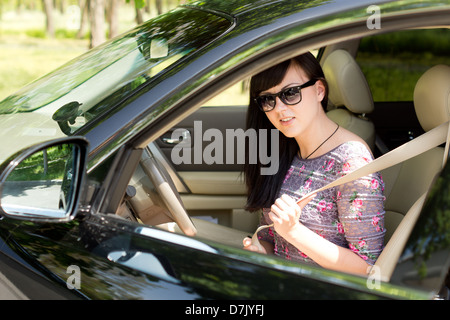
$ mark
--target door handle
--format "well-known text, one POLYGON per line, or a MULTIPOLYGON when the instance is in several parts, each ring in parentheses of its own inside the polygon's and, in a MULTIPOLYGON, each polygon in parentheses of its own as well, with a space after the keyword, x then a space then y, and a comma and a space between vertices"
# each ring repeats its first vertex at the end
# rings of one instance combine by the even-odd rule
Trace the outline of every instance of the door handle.
POLYGON ((176 129, 172 131, 171 136, 172 137, 162 137, 162 141, 167 144, 171 144, 173 145, 181 143, 186 143, 184 144, 190 143, 190 134, 189 130, 185 129, 176 129), (175 133, 175 137, 174 139, 174 135, 175 133))

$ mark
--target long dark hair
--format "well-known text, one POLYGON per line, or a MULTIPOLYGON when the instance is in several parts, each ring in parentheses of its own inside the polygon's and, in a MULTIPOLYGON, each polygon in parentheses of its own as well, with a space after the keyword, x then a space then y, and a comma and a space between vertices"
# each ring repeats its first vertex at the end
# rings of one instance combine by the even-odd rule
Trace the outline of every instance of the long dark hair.
MULTIPOLYGON (((247 199, 246 210, 252 211, 271 206, 276 199, 284 178, 288 170, 295 155, 299 150, 298 144, 294 138, 288 138, 282 134, 279 134, 279 160, 278 171, 272 175, 261 175, 261 170, 264 166, 258 159, 256 164, 250 163, 248 156, 251 146, 247 145, 247 160, 244 166, 244 175, 247 188, 247 199)), ((261 129, 271 130, 275 128, 264 113, 259 109, 254 100, 260 93, 278 85, 283 79, 289 67, 293 63, 298 64, 310 79, 318 79, 325 85, 325 95, 322 101, 322 106, 326 111, 328 100, 328 87, 321 66, 315 57, 310 53, 306 53, 278 64, 252 77, 250 84, 250 99, 246 122, 247 129, 253 129, 257 132, 261 129)), ((267 139, 268 141, 267 150, 272 150, 270 144, 271 139, 267 139)))

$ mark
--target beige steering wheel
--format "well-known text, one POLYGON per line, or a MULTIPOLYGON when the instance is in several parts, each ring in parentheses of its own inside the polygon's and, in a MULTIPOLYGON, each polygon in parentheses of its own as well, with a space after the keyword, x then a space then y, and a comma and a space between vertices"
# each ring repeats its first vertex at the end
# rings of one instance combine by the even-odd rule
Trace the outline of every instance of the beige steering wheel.
POLYGON ((145 148, 141 161, 141 166, 154 185, 167 208, 172 215, 172 217, 182 231, 189 236, 196 236, 197 231, 190 218, 183 206, 177 190, 176 189, 168 173, 164 167, 158 163, 149 149, 150 148, 145 148))

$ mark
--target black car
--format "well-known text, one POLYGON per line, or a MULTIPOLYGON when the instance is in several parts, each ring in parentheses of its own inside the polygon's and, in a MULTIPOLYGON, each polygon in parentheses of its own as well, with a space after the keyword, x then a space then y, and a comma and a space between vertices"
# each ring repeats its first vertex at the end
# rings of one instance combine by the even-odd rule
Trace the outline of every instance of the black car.
POLYGON ((36 299, 80 298, 93 299, 447 299, 450 238, 450 165, 442 165, 448 155, 448 144, 444 144, 382 171, 386 183, 387 241, 383 275, 375 268, 366 278, 242 250, 242 239, 255 231, 259 216, 245 211, 246 191, 242 177, 242 157, 239 133, 243 133, 248 102, 247 79, 276 63, 307 51, 314 53, 321 63, 330 86, 329 117, 364 138, 378 158, 450 120, 449 77, 450 1, 342 1, 208 0, 189 2, 134 29, 86 53, 0 102, 0 282, 3 298, 36 299), (408 213, 417 199, 420 216, 412 216, 408 213))

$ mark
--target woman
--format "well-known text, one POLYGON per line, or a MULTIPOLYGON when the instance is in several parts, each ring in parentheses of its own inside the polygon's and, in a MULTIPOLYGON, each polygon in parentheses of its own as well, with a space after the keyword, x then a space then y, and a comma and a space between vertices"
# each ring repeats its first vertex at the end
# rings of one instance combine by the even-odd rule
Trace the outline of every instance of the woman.
POLYGON ((373 160, 370 150, 364 141, 356 135, 340 127, 326 116, 328 89, 321 67, 313 55, 307 53, 279 64, 253 77, 250 86, 251 99, 247 116, 247 127, 255 129, 277 129, 281 132, 279 142, 280 157, 279 170, 275 175, 259 175, 262 164, 246 164, 244 171, 248 192, 247 209, 251 211, 262 209, 261 225, 274 224, 269 228, 264 229, 257 234, 263 247, 260 251, 248 238, 244 239, 244 249, 270 254, 271 253, 290 259, 319 265, 330 269, 366 275, 382 250, 384 233, 383 183, 380 174, 374 174, 322 192, 297 204, 297 200, 307 193, 319 188, 373 160))

